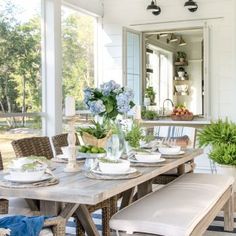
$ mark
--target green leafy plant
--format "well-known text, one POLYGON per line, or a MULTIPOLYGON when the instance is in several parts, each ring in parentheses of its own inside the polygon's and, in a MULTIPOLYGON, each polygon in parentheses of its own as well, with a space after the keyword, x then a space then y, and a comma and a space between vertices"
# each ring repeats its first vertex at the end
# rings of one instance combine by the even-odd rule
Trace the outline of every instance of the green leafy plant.
POLYGON ((108 125, 105 123, 101 124, 98 122, 92 121, 93 126, 91 126, 87 128, 81 128, 81 127, 77 130, 82 134, 84 132, 85 132, 93 136, 98 139, 102 139, 102 138, 106 137, 110 130, 108 125))
POLYGON ((181 51, 178 51, 177 54, 177 59, 178 61, 181 57, 182 58, 186 59, 187 56, 185 52, 181 51))
POLYGON ((210 122, 212 123, 199 132, 197 138, 198 136, 199 146, 201 147, 205 147, 209 145, 212 147, 210 154, 209 152, 209 157, 217 163, 219 164, 230 165, 235 165, 236 167, 236 124, 232 122, 231 122, 227 119, 223 121, 223 120, 219 119, 219 120, 215 122, 210 122))
POLYGON ((140 146, 139 142, 145 137, 142 135, 142 131, 140 126, 139 125, 139 124, 134 123, 132 126, 131 130, 127 132, 125 136, 125 140, 128 142, 131 147, 138 148, 140 146))
POLYGON ((155 103, 155 99, 156 93, 154 91, 153 87, 147 87, 145 90, 145 97, 151 98, 150 99, 150 101, 152 105, 155 103))
POLYGON ((155 120, 159 118, 159 116, 157 112, 149 110, 143 110, 141 113, 142 119, 151 120, 155 120))

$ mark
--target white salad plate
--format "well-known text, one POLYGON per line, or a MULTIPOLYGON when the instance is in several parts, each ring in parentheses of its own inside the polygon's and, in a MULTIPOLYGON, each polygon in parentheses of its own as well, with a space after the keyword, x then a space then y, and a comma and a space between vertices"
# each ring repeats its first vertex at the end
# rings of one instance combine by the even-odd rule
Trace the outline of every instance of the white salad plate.
POLYGON ((158 160, 152 161, 140 161, 136 159, 132 158, 129 158, 129 161, 135 163, 160 163, 166 161, 166 159, 164 158, 159 158, 158 160))
POLYGON ((180 151, 176 153, 162 153, 163 155, 170 156, 176 156, 181 155, 185 153, 185 151, 180 151))
POLYGON ((5 175, 3 178, 8 181, 18 183, 22 183, 27 184, 39 182, 48 180, 52 178, 52 176, 48 174, 44 174, 42 177, 36 180, 21 180, 12 178, 12 176, 10 175, 5 175))
POLYGON ((124 172, 114 172, 116 171, 108 172, 103 172, 99 169, 94 169, 90 171, 94 173, 96 173, 94 174, 108 175, 126 175, 135 173, 137 171, 136 168, 129 168, 129 170, 124 172))

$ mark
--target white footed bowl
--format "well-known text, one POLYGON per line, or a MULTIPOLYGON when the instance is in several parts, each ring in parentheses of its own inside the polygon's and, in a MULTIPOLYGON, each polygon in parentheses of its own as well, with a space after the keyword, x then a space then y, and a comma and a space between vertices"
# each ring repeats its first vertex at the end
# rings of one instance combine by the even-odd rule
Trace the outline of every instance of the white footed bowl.
POLYGON ((181 151, 181 147, 179 146, 173 146, 169 147, 159 147, 158 149, 160 153, 164 155, 173 154, 177 154, 181 151))
POLYGON ((29 171, 15 170, 10 170, 10 174, 11 178, 12 179, 20 181, 26 181, 30 180, 34 181, 36 180, 40 180, 40 178, 44 175, 45 171, 45 168, 44 168, 37 170, 33 171, 29 171))
POLYGON ((115 163, 108 163, 100 161, 99 162, 99 167, 101 171, 101 172, 108 173, 123 173, 128 171, 130 167, 130 162, 126 160, 119 160, 119 162, 115 163))

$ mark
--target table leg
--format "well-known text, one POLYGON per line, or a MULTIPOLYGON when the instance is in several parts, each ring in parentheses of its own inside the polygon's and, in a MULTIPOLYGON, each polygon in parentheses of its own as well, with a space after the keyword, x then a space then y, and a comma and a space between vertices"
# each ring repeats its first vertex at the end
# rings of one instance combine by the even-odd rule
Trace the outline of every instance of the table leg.
POLYGON ((132 203, 133 199, 133 196, 135 188, 132 188, 128 190, 123 193, 123 195, 121 205, 119 209, 121 210, 122 209, 132 203))
POLYGON ((80 205, 76 211, 76 214, 84 228, 87 235, 92 236, 99 236, 99 233, 87 208, 85 205, 80 205))
POLYGON ((50 216, 55 216, 59 214, 62 208, 62 203, 51 201, 40 201, 40 211, 43 215, 50 216))
POLYGON ((185 164, 183 164, 179 166, 178 167, 177 171, 179 176, 184 174, 185 172, 185 164))
POLYGON ((147 181, 139 185, 138 186, 137 198, 139 199, 148 194, 152 192, 152 180, 148 180, 150 181, 147 181))
POLYGON ((39 207, 37 203, 39 202, 39 201, 32 199, 25 199, 25 200, 32 211, 37 212, 39 211, 39 207))

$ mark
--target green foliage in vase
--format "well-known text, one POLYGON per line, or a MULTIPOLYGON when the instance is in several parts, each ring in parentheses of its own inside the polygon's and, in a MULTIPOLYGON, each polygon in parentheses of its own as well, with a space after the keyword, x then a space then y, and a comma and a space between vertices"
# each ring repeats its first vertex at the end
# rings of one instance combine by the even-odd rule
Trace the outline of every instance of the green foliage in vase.
POLYGON ((128 142, 131 147, 138 148, 140 145, 140 140, 141 140, 145 137, 142 135, 142 131, 140 126, 139 125, 139 124, 134 123, 132 126, 131 130, 127 132, 125 136, 125 140, 128 141, 128 142))
POLYGON ((98 122, 92 121, 92 126, 85 128, 81 128, 81 127, 77 130, 82 134, 84 132, 85 132, 97 138, 97 139, 101 139, 105 137, 106 137, 110 130, 109 124, 108 126, 106 123, 106 122, 102 124, 101 124, 98 122))
POLYGON ((223 121, 223 120, 219 119, 219 120, 215 122, 211 122, 211 124, 207 126, 202 130, 197 135, 200 147, 204 147, 210 145, 211 147, 211 152, 209 153, 209 157, 217 163, 219 164, 232 165, 236 165, 236 124, 232 122, 231 122, 227 119, 223 121))
POLYGON ((145 90, 145 97, 151 98, 150 99, 151 105, 154 105, 155 103, 155 98, 156 94, 153 88, 154 87, 147 87, 145 90))

